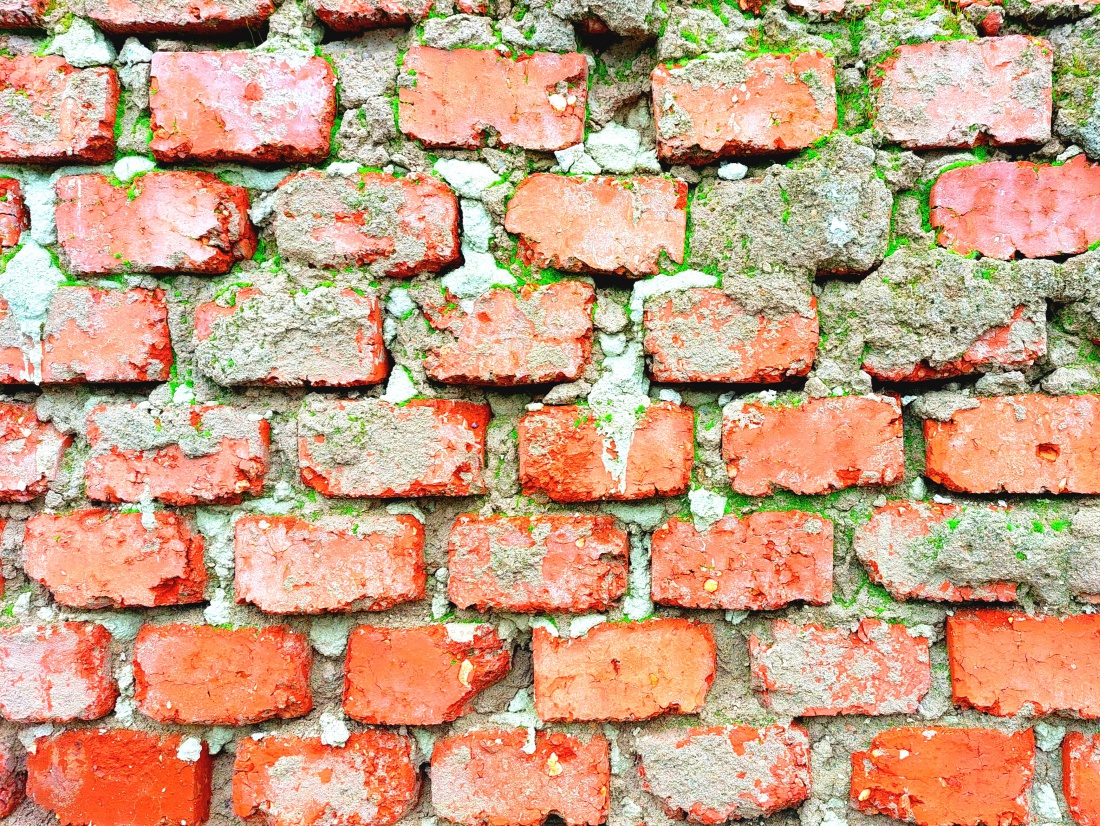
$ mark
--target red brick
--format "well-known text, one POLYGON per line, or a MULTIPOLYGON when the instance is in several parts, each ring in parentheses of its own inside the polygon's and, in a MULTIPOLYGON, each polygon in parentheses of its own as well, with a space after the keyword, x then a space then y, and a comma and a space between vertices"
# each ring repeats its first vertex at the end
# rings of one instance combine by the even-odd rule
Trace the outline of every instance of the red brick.
POLYGON ((274 3, 270 0, 168 0, 152 4, 144 4, 130 0, 85 0, 84 13, 102 29, 113 34, 190 34, 200 36, 220 34, 246 28, 259 28, 274 11, 274 3))
POLYGON ((1100 493, 1100 444, 1095 435, 1100 422, 1100 395, 1066 396, 1023 395, 1019 396, 976 398, 978 407, 956 411, 946 422, 927 420, 923 424, 926 443, 926 476, 952 490, 979 493, 1009 492, 1014 493, 1100 493))
POLYGON ((63 826, 164 826, 168 825, 193 826, 204 823, 210 812, 212 760, 204 743, 199 758, 193 762, 178 758, 177 753, 184 740, 184 735, 163 735, 130 730, 85 729, 65 732, 53 737, 38 739, 34 753, 28 755, 28 795, 38 805, 54 813, 63 826))
POLYGON ((863 813, 884 815, 923 826, 976 826, 980 825, 1021 826, 1029 822, 1028 794, 1034 770, 1034 735, 1030 729, 1011 733, 975 728, 924 727, 888 729, 874 737, 869 750, 852 753, 851 804, 863 813))
POLYGON ((964 255, 977 251, 988 257, 1008 259, 1017 254, 1031 258, 1083 253, 1100 238, 1100 166, 1090 164, 1082 153, 1064 165, 1042 165, 1025 162, 993 162, 952 169, 941 175, 932 188, 930 199, 930 225, 939 229, 937 240, 939 244, 964 255))
POLYGON ((875 95, 874 123, 886 140, 911 149, 969 147, 981 143, 1004 145, 1047 141, 1050 137, 1052 102, 1052 52, 1047 41, 1017 34, 973 40, 952 40, 900 46, 870 74, 875 95))
POLYGON ((431 787, 432 807, 438 815, 462 826, 539 826, 551 815, 557 815, 569 826, 596 826, 605 822, 609 813, 610 761, 608 740, 597 733, 587 741, 559 732, 534 732, 533 752, 527 751, 528 732, 524 729, 474 731, 441 739, 435 745, 431 761, 431 787))
POLYGON ((368 266, 380 276, 407 277, 423 272, 436 272, 459 260, 458 204, 455 195, 441 180, 413 175, 404 179, 372 171, 349 176, 327 174, 318 170, 305 170, 286 179, 277 190, 275 206, 275 237, 281 254, 320 267, 368 266))
POLYGON ((581 272, 611 273, 631 277, 657 274, 663 258, 682 263, 686 233, 687 183, 659 177, 641 177, 622 180, 607 177, 585 178, 541 173, 530 175, 519 183, 506 211, 505 229, 520 236, 518 254, 525 263, 538 267, 581 272))
POLYGON ((658 382, 770 383, 808 374, 817 352, 818 332, 816 299, 812 299, 806 313, 792 313, 773 318, 758 314, 754 325, 740 304, 719 289, 697 288, 659 297, 648 302, 644 313, 645 351, 652 357, 649 364, 650 375, 658 382))
POLYGON ((743 725, 685 729, 673 728, 639 735, 635 743, 641 759, 641 772, 646 789, 660 800, 670 817, 705 824, 718 824, 733 819, 739 820, 763 817, 798 806, 810 796, 810 754, 808 733, 800 727, 775 725, 760 729, 743 725))
POLYGON ((726 406, 723 419, 722 451, 734 491, 751 496, 771 495, 774 485, 799 494, 819 494, 854 486, 889 485, 901 480, 904 472, 901 404, 895 396, 872 395, 809 399, 793 407, 772 406, 762 402, 734 402, 726 406))
POLYGON ((200 305, 195 313, 196 360, 202 371, 221 385, 256 384, 282 386, 354 386, 376 384, 387 377, 388 359, 384 344, 380 302, 373 296, 361 295, 351 288, 318 287, 306 292, 263 292, 250 287, 228 294, 229 306, 213 302, 200 305))
POLYGON ((922 381, 947 378, 983 371, 992 366, 1011 368, 1026 368, 1046 353, 1047 345, 1045 306, 1034 307, 1019 306, 1008 324, 987 330, 974 341, 961 358, 933 366, 926 361, 892 368, 879 366, 873 352, 865 358, 861 368, 878 380, 894 382, 922 381))
POLYGON ((5 738, 0 744, 0 818, 5 818, 13 813, 23 800, 25 795, 26 773, 22 768, 13 744, 13 738, 5 738))
POLYGON ((30 162, 53 163, 68 161, 99 163, 113 159, 115 152, 114 128, 120 89, 116 73, 109 68, 78 69, 69 65, 62 57, 22 55, 12 58, 0 57, 0 162, 30 162))
POLYGON ((829 604, 832 594, 833 523, 826 519, 799 511, 758 512, 742 518, 726 516, 702 533, 689 522, 674 518, 653 533, 651 541, 652 597, 656 603, 692 608, 739 610, 778 610, 797 600, 813 604, 829 604))
POLYGON ((59 471, 63 454, 72 441, 72 437, 60 433, 51 423, 39 421, 32 405, 0 403, 0 502, 27 502, 45 493, 59 471))
POLYGON ((658 154, 666 162, 705 163, 717 157, 754 155, 796 151, 807 147, 837 128, 834 60, 818 52, 767 54, 751 59, 732 53, 720 56, 708 56, 675 68, 658 64, 651 76, 658 154))
POLYGON ((311 5, 317 17, 330 28, 340 32, 357 32, 369 29, 391 26, 409 26, 427 18, 432 5, 432 0, 311 0, 311 5))
POLYGON ((24 202, 20 185, 17 180, 9 178, 0 178, 0 250, 7 250, 18 245, 22 233, 29 228, 29 212, 24 202))
POLYGON ((211 173, 183 171, 151 172, 136 178, 127 186, 115 185, 104 175, 83 175, 62 177, 55 186, 58 198, 56 216, 63 263, 70 272, 87 275, 136 272, 226 274, 237 260, 251 258, 256 250, 256 236, 248 217, 249 201, 247 189, 225 183, 211 173))
POLYGON ((602 623, 582 637, 562 640, 543 627, 534 628, 532 640, 535 706, 541 721, 641 720, 667 713, 693 714, 701 709, 716 672, 716 649, 711 626, 684 619, 657 619, 631 623, 602 623))
POLYGON ((612 517, 593 515, 544 515, 512 517, 465 514, 459 516, 451 530, 448 551, 448 594, 451 602, 462 609, 476 606, 479 611, 490 609, 521 612, 560 612, 575 613, 606 610, 626 591, 629 539, 626 533, 616 528, 612 517))
POLYGON ((491 134, 499 145, 542 151, 559 151, 583 141, 587 94, 587 59, 578 53, 558 54, 539 52, 514 58, 504 56, 496 50, 459 49, 445 50, 415 46, 403 57, 402 82, 413 81, 399 87, 399 128, 405 133, 431 147, 479 148, 488 142, 491 134))
POLYGON ((150 93, 152 140, 150 147, 157 161, 238 161, 246 163, 315 163, 324 159, 330 151, 330 135, 335 116, 335 77, 328 63, 321 57, 300 58, 243 51, 203 52, 159 52, 153 55, 150 93))
POLYGON ((1100 698, 1095 690, 1094 665, 1100 655, 1100 615, 1083 614, 1064 617, 1034 616, 991 609, 959 612, 947 618, 946 635, 952 678, 952 691, 956 705, 1002 716, 1013 716, 1022 712, 1029 714, 1069 713, 1087 719, 1100 718, 1100 698))
POLYGON ((1063 792, 1070 815, 1079 826, 1098 826, 1100 822, 1100 735, 1088 735, 1077 732, 1068 732, 1065 737, 1062 746, 1062 762, 1063 792))
POLYGON ((182 624, 142 627, 134 644, 135 699, 141 712, 158 722, 215 725, 246 725, 272 719, 287 719, 307 714, 313 707, 310 685, 311 650, 307 638, 284 627, 230 629, 182 624))
POLYGON ((237 603, 251 603, 268 613, 314 614, 329 611, 360 610, 382 611, 404 602, 420 599, 425 596, 424 527, 416 518, 408 515, 363 517, 329 517, 315 524, 295 516, 247 516, 235 523, 235 590, 237 603))
POLYGON ((0 716, 7 720, 23 723, 60 722, 97 719, 111 712, 118 694, 112 674, 110 650, 111 636, 103 626, 80 622, 67 622, 56 626, 27 626, 0 629, 0 716))
POLYGON ((62 514, 39 513, 28 521, 23 542, 23 564, 27 575, 48 588, 58 604, 83 609, 150 607, 201 602, 206 581, 202 535, 192 532, 185 519, 174 513, 157 511, 148 515, 94 509, 62 514), (150 528, 145 525, 150 517, 153 522, 150 528))
POLYGON ((349 636, 346 664, 343 706, 349 716, 364 723, 392 725, 433 725, 452 721, 470 710, 474 699, 481 691, 507 677, 511 660, 509 648, 489 624, 458 623, 445 625, 439 624, 407 629, 359 626, 349 636))
POLYGON ((622 450, 612 438, 605 438, 598 428, 596 415, 590 408, 574 406, 548 406, 526 414, 518 425, 520 482, 526 495, 541 491, 557 502, 580 502, 604 499, 627 500, 683 494, 688 489, 694 456, 693 409, 671 403, 654 403, 645 408, 636 425, 624 460, 618 461, 617 451, 622 450))
POLYGON ((349 497, 462 496, 486 492, 483 478, 485 439, 490 416, 489 406, 465 401, 414 399, 400 406, 380 400, 345 400, 311 397, 298 415, 299 463, 303 482, 327 496, 349 497))
POLYGON ((770 625, 771 644, 753 634, 749 639, 752 683, 766 706, 783 716, 825 716, 841 714, 883 715, 915 712, 920 701, 930 688, 931 674, 928 639, 910 635, 905 626, 874 619, 863 619, 853 634, 839 629, 826 629, 817 623, 801 626, 778 619, 770 625))
POLYGON ((853 542, 854 550, 874 582, 883 585, 893 598, 900 600, 917 599, 948 602, 990 601, 995 602, 1011 602, 1016 600, 1017 584, 1010 582, 991 582, 974 585, 953 583, 948 577, 930 578, 925 567, 913 562, 929 551, 927 543, 935 530, 963 511, 959 505, 918 502, 896 502, 876 509, 869 521, 857 527, 853 542))
POLYGON ((343 747, 325 746, 320 740, 295 737, 267 737, 258 741, 245 738, 238 745, 233 774, 233 808, 236 815, 247 822, 269 826, 392 826, 416 806, 420 782, 417 766, 413 761, 413 744, 408 738, 389 731, 368 730, 352 734, 343 747))
POLYGON ((9 29, 34 28, 42 27, 44 14, 47 10, 47 0, 0 0, 0 28, 9 29))
POLYGON ((517 293, 506 289, 492 290, 472 301, 468 309, 456 303, 426 310, 427 319, 435 329, 446 331, 451 337, 447 344, 428 350, 424 363, 428 376, 438 382, 506 386, 566 382, 580 378, 591 361, 593 330, 592 313, 595 302, 595 291, 592 285, 576 281, 563 281, 543 287, 526 286, 517 293))
POLYGON ((839 18, 847 14, 853 17, 862 10, 870 9, 873 0, 787 0, 787 5, 793 10, 809 15, 830 18, 839 18))
POLYGON ((241 502, 242 494, 259 495, 263 487, 263 477, 266 470, 270 427, 266 420, 253 421, 245 410, 213 405, 174 405, 156 415, 135 405, 99 405, 88 416, 87 436, 92 448, 85 466, 86 494, 92 500, 112 502, 139 502, 145 494, 168 505, 233 504, 241 502))

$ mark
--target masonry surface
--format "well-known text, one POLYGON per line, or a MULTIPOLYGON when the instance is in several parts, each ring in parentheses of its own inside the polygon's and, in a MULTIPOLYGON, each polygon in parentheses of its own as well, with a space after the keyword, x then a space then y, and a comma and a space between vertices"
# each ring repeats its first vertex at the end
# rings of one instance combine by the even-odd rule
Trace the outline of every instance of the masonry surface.
POLYGON ((773 826, 1053 826, 1100 826, 1100 394, 1100 0, 0 0, 0 822, 7 826, 670 826, 748 820, 773 826))

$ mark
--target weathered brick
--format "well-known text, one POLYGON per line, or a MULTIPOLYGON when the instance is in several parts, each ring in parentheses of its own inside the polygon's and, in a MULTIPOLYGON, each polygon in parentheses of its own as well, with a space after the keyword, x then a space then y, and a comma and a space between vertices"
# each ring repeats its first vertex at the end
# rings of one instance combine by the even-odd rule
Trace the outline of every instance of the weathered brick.
POLYGON ((607 610, 626 591, 629 542, 627 534, 615 527, 612 517, 593 515, 541 515, 516 517, 460 515, 451 530, 448 551, 448 594, 451 602, 461 608, 491 609, 521 612, 581 612, 607 610))
POLYGON ((694 455, 693 410, 688 407, 665 402, 652 404, 640 411, 628 444, 617 444, 615 436, 623 431, 617 426, 609 436, 601 432, 594 409, 575 406, 548 406, 525 414, 518 426, 520 479, 525 493, 541 492, 558 502, 579 502, 605 499, 626 500, 683 494, 688 488, 694 455))
POLYGON ((273 12, 275 7, 272 0, 203 0, 196 2, 189 0, 164 0, 155 4, 144 4, 130 0, 84 0, 83 12, 101 28, 112 34, 190 34, 200 36, 216 35, 245 28, 259 28, 273 12))
POLYGON ((587 93, 587 59, 582 55, 539 52, 514 58, 504 56, 496 50, 455 49, 447 50, 413 46, 404 57, 399 95, 399 129, 431 147, 477 148, 487 143, 491 134, 500 145, 543 151, 561 150, 583 141, 587 93))
POLYGON ((455 195, 443 182, 422 175, 399 178, 381 173, 365 172, 347 176, 327 174, 318 170, 305 170, 286 179, 277 190, 275 206, 275 237, 281 254, 320 267, 368 266, 375 274, 394 277, 408 277, 421 272, 435 272, 459 260, 458 207, 455 195))
POLYGON ((238 161, 246 163, 317 163, 329 154, 331 131, 335 116, 335 77, 328 63, 321 57, 302 58, 243 51, 201 52, 157 52, 153 55, 150 94, 152 140, 150 148, 158 161, 238 161))
POLYGON ((410 515, 361 517, 329 517, 314 523, 292 516, 269 516, 249 515, 235 523, 235 594, 238 603, 251 603, 268 613, 314 613, 349 610, 383 610, 425 596, 424 528, 420 521, 410 515))
POLYGON ((524 287, 518 293, 505 289, 492 290, 473 300, 468 308, 456 303, 425 309, 428 320, 435 329, 445 331, 452 337, 447 343, 428 350, 424 363, 428 376, 438 382, 506 386, 566 382, 580 378, 591 361, 593 332, 592 312, 595 302, 595 290, 592 285, 577 281, 564 281, 541 287, 524 287))
POLYGON ((545 628, 535 627, 532 638, 535 706, 541 721, 641 720, 667 713, 693 714, 701 709, 716 672, 716 647, 711 626, 684 619, 657 619, 634 623, 602 623, 582 637, 561 640, 545 628))
POLYGON ((964 255, 979 251, 983 256, 1008 259, 1017 254, 1031 258, 1083 253, 1100 238, 1100 166, 1089 163, 1083 153, 1063 165, 1042 165, 1026 162, 991 162, 951 169, 941 175, 930 191, 930 223, 938 230, 937 243, 964 255))
POLYGON ((979 493, 1009 492, 1014 493, 1100 493, 1100 444, 1095 437, 1100 417, 1100 395, 1063 396, 1022 395, 1003 397, 978 397, 976 407, 958 410, 946 421, 924 420, 927 478, 952 490, 979 493))
POLYGON ((272 719, 287 719, 307 714, 313 707, 310 685, 311 650, 307 638, 283 627, 225 629, 208 626, 176 624, 163 626, 144 625, 135 640, 133 658, 136 704, 142 713, 159 722, 216 725, 246 725, 272 719))
POLYGON ((818 327, 815 298, 804 311, 773 317, 759 314, 754 317, 720 289, 696 288, 654 298, 646 302, 644 314, 644 349, 651 357, 649 367, 650 375, 659 382, 772 383, 807 374, 812 366, 817 349, 818 327))
POLYGON ((282 386, 351 386, 377 384, 388 374, 388 359, 383 341, 381 308, 378 299, 347 288, 317 287, 307 292, 263 292, 253 288, 241 289, 222 298, 230 303, 211 302, 200 305, 195 312, 196 363, 201 371, 222 385, 258 384, 282 386))
POLYGON ((6 738, 0 742, 0 818, 5 818, 13 813, 23 800, 25 795, 26 773, 22 766, 15 750, 12 738, 6 738))
POLYGON ((185 519, 174 513, 157 511, 147 515, 94 509, 62 514, 38 513, 28 521, 23 541, 23 564, 27 574, 49 589, 57 603, 71 607, 89 609, 161 606, 201 602, 206 581, 202 535, 192 532, 185 519))
POLYGON ((59 471, 63 454, 73 437, 60 433, 51 423, 39 421, 32 405, 0 403, 0 502, 27 502, 45 493, 59 471))
POLYGON ((110 650, 111 636, 104 626, 80 622, 68 622, 55 626, 25 626, 0 629, 0 714, 4 719, 22 723, 61 722, 98 719, 113 709, 118 692, 112 675, 110 650))
POLYGON ((69 271, 82 275, 140 272, 221 274, 227 273, 236 261, 252 257, 256 250, 256 236, 248 217, 249 201, 247 189, 225 183, 211 173, 183 171, 150 172, 134 179, 128 186, 115 185, 104 175, 83 175, 62 177, 55 186, 58 198, 56 216, 63 263, 69 271))
POLYGON ((14 247, 18 244, 22 233, 29 228, 29 212, 24 202, 20 185, 16 179, 0 177, 0 252, 14 247))
POLYGON ((417 766, 413 761, 413 744, 408 738, 390 731, 368 730, 352 734, 342 747, 323 745, 320 740, 285 736, 267 737, 258 741, 246 737, 238 743, 232 784, 234 813, 245 821, 270 826, 392 826, 416 806, 421 782, 417 766))
POLYGON ((837 128, 834 60, 818 52, 767 54, 753 58, 732 52, 705 56, 677 67, 656 66, 651 77, 658 150, 662 161, 705 163, 717 157, 754 155, 796 151, 807 147, 837 128))
POLYGON ((428 496, 461 496, 483 493, 486 489, 483 478, 485 439, 490 416, 489 406, 465 401, 414 399, 401 406, 379 400, 342 400, 310 396, 298 417, 299 463, 303 482, 328 496, 373 497, 428 496))
POLYGON ((1100 656, 1100 615, 1034 616, 991 609, 955 613, 947 618, 946 634, 954 700, 957 705, 997 715, 1068 713, 1087 719, 1100 718, 1100 700, 1095 689, 1094 664, 1100 656))
POLYGON ((609 813, 610 761, 608 741, 600 734, 592 735, 588 741, 559 732, 534 732, 532 751, 526 745, 529 735, 526 729, 483 730, 447 737, 436 742, 431 761, 431 797, 434 810, 449 821, 467 826, 489 826, 506 823, 515 826, 540 826, 551 814, 559 816, 568 826, 596 826, 605 822, 609 813))
POLYGON ((1063 792, 1070 815, 1079 826, 1097 826, 1100 822, 1100 735, 1088 735, 1074 731, 1066 734, 1062 744, 1062 764, 1063 792))
POLYGON ((364 723, 394 725, 432 725, 452 721, 470 710, 472 701, 481 691, 498 682, 508 674, 511 659, 509 649, 490 624, 457 623, 431 625, 408 629, 359 626, 348 639, 343 706, 349 716, 364 723))
POLYGON ((770 816, 779 811, 796 807, 810 796, 809 740, 807 732, 800 727, 775 725, 758 729, 744 724, 691 729, 673 728, 640 735, 636 741, 645 787, 660 800, 670 817, 708 824, 770 816))
POLYGON ((900 46, 870 75, 874 94, 874 123, 887 140, 911 149, 969 147, 981 143, 1004 145, 1046 141, 1050 138, 1052 103, 1052 53, 1047 41, 1019 34, 973 40, 952 40, 900 46))
POLYGON ((701 533, 689 522, 674 518, 653 533, 651 541, 652 597, 658 603, 693 608, 740 610, 778 610, 797 600, 819 605, 831 602, 832 590, 833 523, 826 519, 799 511, 757 512, 744 517, 726 516, 701 533))
POLYGON ((0 0, 0 28, 10 29, 37 28, 43 26, 43 17, 47 9, 47 0, 0 0))
POLYGON ((853 539, 854 550, 873 581, 885 587, 892 597, 899 600, 916 599, 951 602, 990 601, 997 602, 1011 602, 1016 600, 1017 584, 1010 582, 993 582, 974 584, 956 584, 948 573, 938 571, 924 560, 936 557, 934 534, 963 511, 960 505, 923 502, 896 502, 876 509, 870 520, 858 526, 853 539))
POLYGON ((854 486, 889 485, 901 480, 904 471, 901 402, 894 396, 869 395, 806 400, 795 406, 772 406, 762 402, 734 401, 725 407, 723 419, 722 452, 734 491, 753 496, 771 495, 774 485, 799 494, 818 494, 854 486))
POLYGON ((856 632, 824 628, 818 624, 800 626, 778 619, 770 625, 770 644, 754 634, 749 638, 752 683, 766 705, 783 716, 824 716, 842 714, 884 715, 914 712, 931 685, 929 641, 923 637, 910 635, 905 626, 874 619, 862 619, 856 632))
POLYGON ((311 5, 317 17, 329 27, 340 32, 356 32, 364 30, 390 26, 406 26, 417 23, 427 18, 432 5, 432 0, 311 0, 311 5))
POLYGON ((131 730, 84 729, 69 731, 35 741, 35 749, 27 758, 28 773, 27 792, 33 802, 55 814, 63 826, 163 826, 167 825, 196 826, 205 822, 210 812, 212 760, 204 742, 197 760, 191 761, 180 758, 178 752, 185 739, 182 734, 163 735, 131 730))
POLYGON ((111 160, 115 153, 114 128, 120 88, 117 76, 111 68, 76 69, 60 57, 21 55, 16 57, 0 57, 0 162, 24 162, 53 163, 65 161, 102 162, 111 160))
POLYGON ((787 0, 787 5, 793 10, 816 17, 838 18, 846 14, 854 16, 862 10, 869 9, 872 4, 872 0, 787 0))
POLYGON ((243 494, 259 495, 262 491, 270 437, 269 423, 240 409, 211 405, 174 405, 157 412, 133 405, 96 406, 88 416, 87 436, 92 448, 85 466, 86 494, 92 500, 112 502, 139 502, 145 495, 170 505, 240 503, 243 494))
POLYGON ((865 814, 879 814, 925 826, 996 824, 1003 826, 1021 826, 1029 822, 1028 794, 1034 770, 1034 736, 1031 729, 1011 733, 975 728, 919 727, 890 729, 875 736, 868 750, 852 753, 851 804, 865 814))
POLYGON ((687 183, 659 177, 640 177, 623 180, 603 177, 587 178, 541 173, 530 175, 519 183, 507 209, 504 228, 520 236, 518 253, 525 263, 538 267, 583 272, 611 273, 633 277, 657 274, 663 257, 680 264, 683 260, 686 229, 687 183))

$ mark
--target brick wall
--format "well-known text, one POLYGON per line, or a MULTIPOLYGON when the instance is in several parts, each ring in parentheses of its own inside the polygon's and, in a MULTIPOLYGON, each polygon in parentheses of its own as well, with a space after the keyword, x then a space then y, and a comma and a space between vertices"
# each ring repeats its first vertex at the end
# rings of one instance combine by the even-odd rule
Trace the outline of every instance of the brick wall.
POLYGON ((772 826, 1100 824, 1100 415, 1100 137, 1100 0, 156 0, 0 0, 0 818, 16 826, 447 826, 652 826, 766 818, 772 826))

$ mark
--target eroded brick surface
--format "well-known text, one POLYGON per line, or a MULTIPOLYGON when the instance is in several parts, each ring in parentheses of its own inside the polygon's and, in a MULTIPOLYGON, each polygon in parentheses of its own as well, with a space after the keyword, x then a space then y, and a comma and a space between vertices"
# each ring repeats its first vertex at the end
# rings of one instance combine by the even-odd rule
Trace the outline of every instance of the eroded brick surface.
POLYGON ((639 623, 598 625, 581 637, 561 640, 543 627, 535 627, 532 640, 535 708, 543 721, 642 720, 666 713, 692 714, 702 707, 716 671, 716 648, 711 626, 682 619, 656 619, 639 623))
POLYGON ((399 26, 417 22, 427 17, 432 5, 429 0, 311 0, 311 5, 317 16, 321 20, 329 27, 340 32, 352 32, 388 26, 399 26))
POLYGON ((689 522, 676 517, 654 532, 651 542, 652 597, 657 603, 694 608, 738 610, 776 610, 798 600, 818 605, 828 603, 832 597, 833 524, 827 519, 796 511, 759 512, 740 519, 732 515, 724 517, 702 533, 689 522))
POLYGON ((292 516, 246 516, 235 523, 235 593, 238 602, 254 604, 266 613, 295 614, 350 610, 383 610, 424 596, 426 577, 423 553, 424 527, 413 515, 364 517, 331 517, 316 523, 292 516))
POLYGON ((257 28, 274 12, 275 4, 269 0, 161 0, 155 4, 144 4, 130 0, 85 0, 84 13, 106 31, 116 34, 182 34, 205 35, 219 34, 245 28, 257 28))
POLYGON ((626 591, 629 542, 627 534, 616 528, 611 517, 590 515, 515 517, 494 516, 487 518, 468 513, 458 517, 451 531, 448 549, 448 597, 459 608, 495 609, 522 612, 582 612, 608 609, 626 591))
POLYGON ((158 722, 233 726, 303 716, 313 708, 309 676, 312 654, 306 637, 282 627, 228 629, 182 624, 161 626, 143 625, 134 644, 135 699, 140 712, 158 722))
POLYGON ((610 762, 608 741, 600 734, 590 736, 587 741, 559 732, 535 732, 533 749, 525 747, 529 734, 524 728, 481 731, 449 737, 436 743, 431 760, 432 804, 442 817, 465 826, 486 826, 497 823, 538 826, 551 814, 556 814, 569 826, 596 826, 606 820, 609 808, 610 762))
POLYGON ((0 0, 0 27, 13 29, 36 28, 41 26, 43 15, 47 7, 45 0, 0 0))
POLYGON ((1100 736, 1073 731, 1066 734, 1062 744, 1062 762, 1063 792, 1070 815, 1079 826, 1094 826, 1100 822, 1100 736))
POLYGON ((399 90, 399 129, 429 146, 475 148, 486 143, 490 129, 501 145, 544 151, 562 150, 583 140, 588 68, 585 56, 573 53, 559 55, 542 51, 512 59, 492 50, 455 49, 451 51, 415 46, 405 55, 401 70, 412 83, 402 80, 399 90), (481 94, 487 87, 498 91, 496 95, 481 94))
POLYGON ((193 532, 185 519, 174 513, 159 511, 149 515, 94 509, 62 514, 39 513, 28 521, 23 542, 23 562, 26 573, 47 587, 60 604, 85 609, 179 605, 202 601, 206 578, 202 536, 193 532))
POLYGON ((676 263, 682 262, 686 229, 686 183, 656 177, 636 178, 624 181, 608 178, 585 179, 551 174, 534 174, 524 180, 509 203, 505 223, 507 231, 520 235, 519 253, 526 263, 570 271, 611 273, 635 277, 657 274, 663 256, 676 263), (548 212, 546 203, 556 203, 558 208, 548 212))
POLYGON ((979 728, 922 727, 894 728, 874 736, 868 750, 852 753, 851 804, 864 813, 885 815, 922 826, 950 826, 954 824, 998 823, 1004 826, 1018 826, 1029 822, 1028 794, 1034 770, 1034 736, 1031 729, 1011 733, 979 728))
POLYGON ((29 215, 24 202, 20 185, 18 181, 12 178, 0 178, 0 250, 7 250, 17 245, 24 230, 29 229, 29 215))
POLYGON ((0 746, 0 817, 6 817, 13 813, 23 800, 25 796, 26 772, 10 739, 6 739, 0 746))
POLYGON ((28 405, 0 403, 0 501, 15 502, 27 502, 45 493, 60 469, 63 454, 72 441, 72 437, 61 433, 50 423, 39 420, 33 407, 28 405))
POLYGON ((349 638, 343 706, 349 716, 364 723, 398 725, 431 725, 452 721, 468 711, 475 695, 507 676, 511 659, 508 647, 489 624, 454 623, 403 629, 363 626, 354 630, 349 638))

